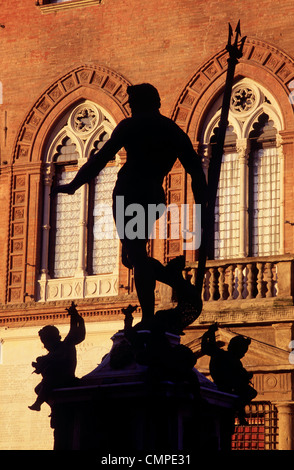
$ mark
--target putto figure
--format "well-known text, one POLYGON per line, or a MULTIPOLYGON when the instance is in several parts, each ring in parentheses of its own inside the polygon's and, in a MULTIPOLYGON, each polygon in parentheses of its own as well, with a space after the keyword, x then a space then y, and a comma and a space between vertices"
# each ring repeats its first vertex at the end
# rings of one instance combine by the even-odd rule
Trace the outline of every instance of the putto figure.
POLYGON ((203 335, 202 340, 201 349, 202 353, 211 357, 209 366, 211 377, 220 391, 237 395, 239 398, 237 408, 237 416, 241 425, 246 424, 245 411, 245 406, 249 404, 256 396, 257 392, 250 384, 253 374, 247 371, 242 364, 241 360, 247 353, 251 340, 241 335, 237 335, 230 340, 227 350, 220 349, 216 342, 215 333, 218 329, 218 324, 216 323, 209 327, 208 331, 203 335))
POLYGON ((62 387, 73 386, 76 382, 75 371, 77 362, 76 355, 76 350, 75 346, 80 343, 85 339, 85 327, 83 318, 77 312, 75 304, 72 302, 71 307, 67 309, 70 319, 70 331, 62 342, 59 331, 55 326, 47 325, 39 331, 40 338, 45 347, 49 352, 44 356, 37 357, 36 362, 32 362, 32 365, 35 369, 34 373, 42 374, 42 380, 35 389, 37 396, 36 401, 29 407, 31 410, 40 411, 41 405, 45 402, 50 402, 50 397, 53 389, 62 387))
MULTIPOLYGON (((93 154, 81 168, 75 177, 69 184, 58 186, 52 191, 52 197, 60 192, 72 194, 81 186, 97 176, 110 160, 114 158, 117 152, 124 147, 127 153, 127 161, 119 171, 117 181, 113 193, 113 213, 117 229, 122 245, 122 262, 126 267, 134 269, 134 278, 136 289, 142 312, 142 319, 141 326, 148 327, 154 316, 155 299, 154 292, 156 280, 169 285, 175 289, 179 298, 183 297, 201 310, 201 293, 192 288, 191 284, 183 279, 181 271, 184 267, 182 258, 170 265, 164 266, 157 260, 147 256, 146 244, 153 228, 154 222, 163 214, 155 213, 153 223, 144 220, 145 238, 128 238, 119 223, 120 214, 117 204, 117 196, 123 196, 125 208, 134 204, 142 206, 145 214, 148 214, 148 206, 152 204, 162 207, 165 203, 165 196, 163 186, 164 179, 178 158, 187 172, 191 175, 192 189, 196 204, 201 204, 204 212, 207 196, 207 189, 205 177, 201 164, 201 159, 196 153, 188 136, 170 119, 162 115, 159 110, 161 105, 159 94, 155 87, 149 84, 141 84, 128 87, 129 103, 132 113, 132 117, 122 120, 114 130, 110 138, 99 152, 93 154)), ((130 219, 125 216, 124 221, 125 227, 130 219)))

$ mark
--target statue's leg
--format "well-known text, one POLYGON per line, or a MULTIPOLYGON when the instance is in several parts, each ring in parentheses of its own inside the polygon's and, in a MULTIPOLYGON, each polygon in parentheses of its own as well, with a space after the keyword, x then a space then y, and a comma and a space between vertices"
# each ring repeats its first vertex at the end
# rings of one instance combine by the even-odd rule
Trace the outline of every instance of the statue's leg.
POLYGON ((142 320, 147 322, 153 318, 155 305, 155 294, 154 294, 156 279, 153 264, 147 254, 146 247, 146 241, 137 239, 133 240, 123 240, 123 250, 126 256, 127 254, 128 263, 133 267, 134 273, 134 280, 138 298, 142 311, 142 320))
POLYGON ((186 283, 185 279, 183 277, 182 272, 185 266, 184 256, 180 256, 173 259, 165 266, 157 260, 153 258, 150 258, 150 261, 153 267, 155 274, 156 280, 170 286, 176 290, 183 288, 186 283))

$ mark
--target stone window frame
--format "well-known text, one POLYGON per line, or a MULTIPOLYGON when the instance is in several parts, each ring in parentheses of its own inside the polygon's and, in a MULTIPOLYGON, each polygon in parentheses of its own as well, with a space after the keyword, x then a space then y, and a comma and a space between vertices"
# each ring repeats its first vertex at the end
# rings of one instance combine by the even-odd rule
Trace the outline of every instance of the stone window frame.
POLYGON ((101 4, 102 0, 61 0, 60 2, 56 3, 52 3, 52 1, 48 0, 37 0, 36 5, 40 10, 43 14, 52 13, 58 11, 66 10, 74 8, 78 8, 82 7, 93 6, 101 4))
MULTIPOLYGON (((117 240, 117 255, 116 264, 112 273, 98 274, 88 274, 87 270, 86 261, 88 255, 87 236, 87 227, 89 199, 89 185, 84 185, 80 188, 81 194, 81 204, 79 226, 80 233, 79 240, 78 262, 73 276, 57 278, 51 278, 49 270, 50 244, 50 235, 51 205, 50 194, 54 176, 56 151, 67 136, 75 144, 79 157, 76 163, 77 169, 84 164, 99 138, 106 130, 111 133, 116 124, 111 115, 98 105, 88 100, 83 100, 83 102, 77 103, 70 110, 58 123, 51 133, 44 155, 44 184, 43 207, 42 238, 42 245, 40 274, 38 278, 38 286, 37 301, 44 301, 68 300, 78 298, 91 298, 118 295, 119 257, 120 244, 117 240), (99 117, 93 129, 79 130, 75 127, 77 113, 83 106, 95 109, 99 117)), ((120 157, 118 156, 106 166, 115 166, 120 170, 120 157)))

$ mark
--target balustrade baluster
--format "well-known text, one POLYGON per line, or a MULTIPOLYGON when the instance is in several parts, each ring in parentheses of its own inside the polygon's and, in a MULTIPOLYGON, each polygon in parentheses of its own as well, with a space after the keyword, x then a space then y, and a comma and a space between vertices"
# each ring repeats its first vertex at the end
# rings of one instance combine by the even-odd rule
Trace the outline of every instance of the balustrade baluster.
POLYGON ((225 295, 224 288, 224 268, 225 267, 221 266, 218 268, 219 276, 219 290, 220 300, 224 300, 224 293, 225 295))
MULTIPOLYGON (((278 264, 274 264, 273 282, 273 297, 274 297, 278 296, 278 264)), ((292 279, 292 276, 291 277, 292 279)))
POLYGON ((215 268, 213 267, 209 269, 210 276, 209 289, 209 300, 211 301, 215 299, 216 287, 216 283, 215 268))
POLYGON ((272 271, 273 263, 269 262, 265 265, 267 272, 267 288, 266 297, 268 298, 273 297, 273 273, 272 271))
POLYGON ((238 295, 237 299, 242 299, 243 287, 243 266, 242 264, 238 264, 237 266, 238 274, 238 288, 237 286, 238 295))
POLYGON ((196 268, 191 268, 191 284, 194 285, 195 285, 196 281, 196 268))
POLYGON ((207 286, 208 280, 207 282, 208 273, 206 270, 203 281, 202 298, 203 301, 208 300, 207 295, 207 286))
POLYGON ((260 262, 256 264, 258 272, 257 277, 257 288, 258 292, 256 297, 258 298, 262 298, 263 296, 263 263, 260 262))
MULTIPOLYGON (((256 298, 272 298, 277 296, 277 263, 273 261, 262 261, 245 263, 236 259, 236 264, 228 264, 212 266, 210 262, 205 271, 205 275, 203 279, 202 301, 233 300, 248 300, 256 298)), ((185 269, 183 273, 183 277, 190 280, 191 284, 195 285, 197 274, 197 267, 193 266, 185 269)))
POLYGON ((233 300, 234 286, 235 282, 234 281, 234 265, 230 265, 229 268, 229 272, 228 287, 229 295, 228 300, 233 300))
POLYGON ((246 265, 248 271, 247 278, 247 289, 248 293, 247 297, 248 299, 252 299, 253 298, 254 286, 254 280, 253 269, 253 265, 254 264, 250 263, 246 265))

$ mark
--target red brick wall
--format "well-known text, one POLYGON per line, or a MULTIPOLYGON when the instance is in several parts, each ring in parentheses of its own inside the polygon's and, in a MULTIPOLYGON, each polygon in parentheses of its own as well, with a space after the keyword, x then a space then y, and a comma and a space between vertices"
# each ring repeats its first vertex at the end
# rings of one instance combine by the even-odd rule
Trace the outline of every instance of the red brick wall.
POLYGON ((7 143, 5 149, 3 144, 4 134, 2 128, 1 137, 1 147, 8 160, 11 155, 11 149, 18 129, 25 115, 39 96, 50 84, 73 68, 85 64, 104 65, 116 71, 134 83, 148 80, 158 87, 162 96, 163 112, 169 113, 181 90, 200 65, 225 46, 227 35, 227 24, 229 20, 234 26, 240 17, 243 34, 273 44, 278 48, 293 56, 293 3, 289 0, 282 2, 262 1, 257 4, 253 0, 246 2, 246 9, 243 2, 190 0, 178 1, 152 1, 144 2, 139 9, 137 0, 103 0, 103 4, 90 7, 72 9, 44 15, 32 0, 16 1, 12 0, 1 5, 1 22, 6 27, 0 30, 1 77, 4 93, 4 102, 1 108, 1 123, 6 110, 8 117, 7 143))
MULTIPOLYGON (((182 91, 199 68, 224 47, 227 39, 227 22, 231 22, 233 26, 241 19, 242 33, 257 41, 270 45, 294 58, 293 1, 289 0, 281 2, 261 1, 257 4, 252 0, 245 3, 236 1, 154 0, 140 3, 136 0, 103 0, 101 5, 60 10, 44 15, 33 0, 12 0, 1 5, 0 22, 6 28, 0 28, 0 52, 1 62, 0 79, 3 85, 3 102, 0 106, 0 146, 1 150, 0 201, 0 238, 1 248, 0 279, 0 302, 5 302, 7 254, 7 241, 9 225, 12 180, 10 166, 21 126, 39 98, 52 84, 72 70, 84 65, 107 67, 132 83, 148 81, 158 87, 162 100, 162 112, 170 116, 182 91)), ((251 73, 259 79, 258 67, 263 70, 263 81, 274 85, 272 91, 285 105, 283 111, 287 119, 286 126, 287 133, 294 129, 292 109, 287 101, 286 84, 294 74, 291 63, 289 78, 283 80, 249 57, 251 73)), ((36 221, 31 221, 27 245, 26 267, 22 266, 26 272, 24 289, 33 292, 35 279, 34 264, 38 263, 38 233, 33 239, 31 234, 37 229, 36 221)), ((291 136, 287 145, 286 178, 285 184, 286 218, 294 221, 293 187, 292 183, 293 167, 292 162, 293 146, 291 136)), ((29 197, 31 210, 24 215, 41 214, 37 201, 40 167, 30 167, 29 197)), ((286 251, 294 252, 293 228, 286 226, 286 251)), ((17 170, 25 175, 29 167, 25 165, 17 170)), ((124 271, 121 281, 125 284, 127 275, 124 271)), ((210 97, 218 88, 210 87, 210 97)), ((205 105, 204 97, 200 106, 205 105)), ((224 79, 220 75, 219 84, 224 79)), ((194 133, 198 124, 194 123, 194 133)), ((189 134, 197 141, 197 136, 189 134)))

